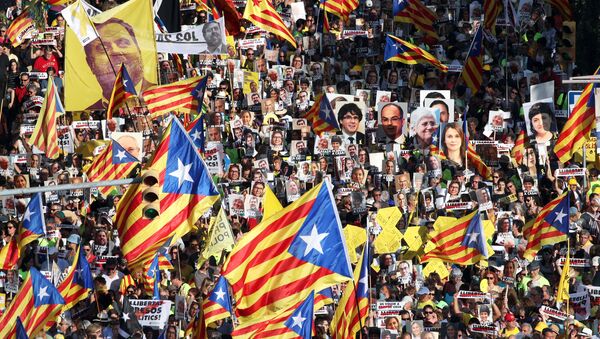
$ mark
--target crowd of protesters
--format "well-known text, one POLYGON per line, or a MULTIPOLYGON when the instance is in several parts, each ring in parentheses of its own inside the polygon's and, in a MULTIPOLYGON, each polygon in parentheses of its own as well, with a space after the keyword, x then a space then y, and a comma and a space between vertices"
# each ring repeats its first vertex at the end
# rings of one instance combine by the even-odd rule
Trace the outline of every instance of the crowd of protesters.
MULTIPOLYGON (((493 32, 486 31, 482 89, 474 93, 459 76, 476 28, 481 24, 483 1, 423 0, 439 17, 434 26, 440 38, 437 42, 408 24, 393 21, 391 0, 364 1, 346 22, 330 15, 330 32, 319 29, 324 14, 318 11, 319 1, 304 1, 304 16, 289 25, 299 47, 295 48, 267 31, 264 44, 244 50, 231 45, 228 51, 234 70, 219 62, 200 62, 197 55, 184 56, 182 73, 168 55, 158 54, 161 85, 201 73, 209 76, 205 154, 212 156, 207 164, 222 197, 210 213, 215 217, 222 207, 237 238, 259 223, 266 207, 261 203, 268 185, 285 207, 324 179, 332 182, 342 226, 353 225, 368 229, 371 241, 382 231, 375 219, 379 209, 396 206, 403 214, 395 227, 404 234, 417 232, 420 240, 404 239, 395 253, 373 253, 370 273, 371 311, 364 333, 373 338, 472 338, 488 336, 507 338, 600 338, 600 317, 595 286, 600 287, 600 255, 598 219, 600 204, 600 182, 594 138, 567 164, 559 162, 553 147, 568 115, 567 92, 583 86, 562 84, 562 80, 579 73, 574 57, 565 52, 572 29, 553 8, 541 0, 511 1, 518 18, 508 21, 502 13, 493 32), (489 243, 496 251, 488 262, 465 266, 447 264, 432 270, 420 262, 428 231, 439 216, 462 217, 477 207, 482 218, 494 222, 495 232, 489 243), (544 247, 531 263, 522 257, 527 245, 523 227, 539 214, 545 204, 566 191, 570 200, 569 231, 571 258, 580 259, 570 272, 571 302, 557 303, 556 298, 567 242, 544 247), (427 49, 451 69, 446 74, 424 64, 412 65, 384 61, 385 33, 391 33, 427 49), (306 116, 320 94, 326 94, 340 130, 318 134, 306 116), (490 170, 490 176, 465 155, 467 139, 490 170), (514 146, 522 130, 528 139, 521 151, 514 146), (483 292, 470 298, 461 291, 483 292), (358 35, 344 35, 351 30, 365 32, 358 35)), ((3 34, 24 8, 21 1, 5 1, 0 32, 0 75, 2 115, 0 126, 0 190, 85 182, 85 172, 96 156, 95 148, 113 132, 139 137, 140 142, 122 145, 144 163, 150 158, 167 119, 149 119, 143 105, 107 121, 105 111, 68 112, 59 119, 60 158, 54 161, 31 149, 27 141, 41 108, 48 81, 52 79, 63 97, 64 57, 64 30, 56 30, 54 45, 35 45, 29 40, 14 48, 3 34)), ((123 186, 106 198, 94 188, 44 192, 46 236, 29 245, 19 260, 18 269, 0 272, 0 288, 7 306, 30 267, 37 267, 56 283, 64 277, 79 245, 93 270, 95 291, 87 300, 61 316, 54 327, 34 338, 117 338, 124 312, 123 299, 152 299, 141 271, 130 272, 120 254, 120 242, 113 220, 115 208, 127 187, 123 186), (133 276, 135 284, 122 284, 124 276, 133 276)), ((196 229, 167 250, 174 270, 163 271, 159 297, 164 300, 185 299, 185 311, 172 309, 164 331, 166 338, 179 338, 198 313, 219 275, 223 260, 202 260, 200 255, 207 245, 209 215, 196 223, 196 229)), ((1 244, 6 245, 15 236, 30 195, 1 196, 1 244)), ((182 3, 181 19, 184 25, 200 25, 212 15, 194 3, 182 3)), ((316 312, 315 337, 327 338, 336 302, 316 312)), ((228 337, 236 321, 228 319, 209 326, 210 337, 228 337)), ((153 338, 164 330, 131 324, 133 337, 153 338)), ((47 14, 48 26, 65 28, 65 20, 51 8, 47 14)), ((289 2, 274 2, 287 23, 295 16, 289 2)), ((253 38, 249 22, 243 21, 244 31, 232 41, 253 38)), ((118 5, 111 0, 92 3, 103 11, 118 5)), ((339 287, 332 298, 339 300, 339 287)))

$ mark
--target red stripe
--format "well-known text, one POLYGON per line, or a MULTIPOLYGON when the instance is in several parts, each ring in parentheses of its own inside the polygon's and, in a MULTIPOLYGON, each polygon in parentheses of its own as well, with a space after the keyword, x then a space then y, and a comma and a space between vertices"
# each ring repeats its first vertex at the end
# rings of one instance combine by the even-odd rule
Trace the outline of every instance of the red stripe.
POLYGON ((272 28, 275 30, 270 33, 273 33, 279 36, 283 37, 287 40, 290 40, 295 41, 295 40, 285 25, 281 22, 276 22, 268 21, 259 16, 255 14, 251 14, 251 19, 256 22, 254 23, 259 23, 272 28), (282 25, 280 27, 276 26, 278 25, 282 25))
MULTIPOLYGON (((245 246, 236 250, 230 254, 229 262, 222 275, 226 276, 235 268, 243 264, 250 255, 259 256, 261 252, 260 250, 255 254, 256 249, 265 246, 262 244, 269 235, 284 228, 289 226, 289 224, 307 216, 311 209, 315 201, 316 200, 311 200, 299 206, 295 209, 288 211, 277 220, 274 221, 269 225, 265 227, 264 231, 254 237, 252 242, 250 242, 245 246)), ((272 253, 273 257, 280 253, 272 253)), ((233 282, 228 279, 230 283, 234 286, 233 282)), ((276 243, 271 246, 275 246, 278 244, 276 243)), ((247 270, 250 267, 246 266, 247 270)))
MULTIPOLYGON (((250 316, 261 309, 269 306, 284 298, 301 292, 306 289, 307 281, 315 281, 322 277, 334 274, 335 273, 323 267, 313 266, 317 269, 307 277, 298 277, 298 280, 285 284, 280 285, 277 287, 269 290, 269 293, 262 296, 253 304, 246 308, 240 308, 238 304, 237 313, 241 316, 250 316)), ((297 260, 299 263, 303 261, 297 260)))
POLYGON ((190 85, 185 85, 169 86, 169 85, 158 87, 154 89, 147 91, 143 92, 143 97, 147 104, 156 101, 160 100, 164 100, 165 98, 169 98, 175 95, 187 94, 191 95, 191 91, 195 88, 197 84, 192 84, 190 85))

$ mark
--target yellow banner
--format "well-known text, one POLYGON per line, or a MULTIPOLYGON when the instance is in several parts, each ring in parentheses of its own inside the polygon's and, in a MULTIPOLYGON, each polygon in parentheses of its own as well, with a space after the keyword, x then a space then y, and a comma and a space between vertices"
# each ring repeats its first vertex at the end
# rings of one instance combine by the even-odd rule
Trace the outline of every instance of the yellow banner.
POLYGON ((126 65, 130 76, 135 83, 135 87, 138 94, 143 90, 157 83, 157 56, 153 22, 152 5, 150 0, 133 0, 102 13, 91 18, 100 37, 83 47, 81 43, 70 27, 66 28, 65 87, 65 107, 66 111, 99 109, 106 108, 111 94, 115 79, 115 73, 122 63, 126 65), (112 67, 107 56, 107 52, 112 62, 112 67))

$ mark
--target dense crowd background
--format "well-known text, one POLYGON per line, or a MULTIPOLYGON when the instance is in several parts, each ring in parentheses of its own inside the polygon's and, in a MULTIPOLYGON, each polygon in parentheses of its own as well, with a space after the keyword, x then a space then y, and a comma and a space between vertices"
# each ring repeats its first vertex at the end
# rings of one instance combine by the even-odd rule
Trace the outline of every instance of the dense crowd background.
MULTIPOLYGON (((463 82, 459 73, 481 19, 482 1, 423 0, 438 16, 435 28, 441 39, 435 42, 410 25, 393 21, 391 1, 363 1, 346 23, 329 15, 331 31, 322 33, 318 2, 304 1, 304 17, 289 24, 299 47, 295 49, 269 32, 256 48, 239 49, 235 43, 255 36, 245 20, 243 32, 230 41, 228 63, 207 62, 194 55, 184 56, 181 69, 171 56, 158 54, 161 85, 198 74, 209 74, 206 144, 207 154, 218 154, 208 165, 222 198, 211 212, 214 218, 222 207, 237 238, 259 223, 266 207, 261 203, 268 185, 284 206, 299 198, 301 194, 323 180, 332 181, 341 223, 368 229, 371 243, 382 229, 375 219, 379 209, 396 206, 402 214, 395 227, 405 235, 400 247, 389 253, 369 252, 372 260, 370 275, 372 311, 367 324, 369 338, 452 338, 485 336, 470 330, 469 324, 493 325, 499 338, 600 337, 596 297, 587 287, 600 285, 600 256, 598 218, 600 203, 595 138, 586 145, 587 169, 564 176, 557 168, 583 168, 583 153, 566 164, 559 162, 552 149, 568 113, 567 91, 581 89, 580 85, 564 85, 561 80, 579 74, 570 40, 574 27, 544 1, 512 1, 518 21, 499 17, 494 33, 486 31, 483 88, 475 94, 463 82), (460 217, 478 207, 482 218, 493 222, 495 234, 488 240, 496 252, 487 264, 445 265, 431 269, 419 262, 428 231, 439 216, 460 217), (526 245, 522 229, 549 201, 568 191, 571 257, 584 259, 571 268, 570 292, 578 296, 568 306, 555 300, 567 243, 544 247, 531 263, 522 258, 526 245), (384 62, 385 33, 391 33, 427 49, 451 69, 446 74, 429 66, 384 62), (317 136, 304 116, 321 93, 326 93, 340 127, 339 132, 317 136), (465 157, 467 137, 491 172, 480 171, 465 157), (567 312, 570 317, 562 321, 540 310, 545 306, 567 312), (529 139, 521 152, 513 146, 522 130, 529 139), (459 291, 485 291, 485 297, 461 298, 459 291), (365 31, 355 36, 344 36, 348 30, 365 31)), ((143 105, 107 121, 104 111, 68 112, 60 118, 61 158, 50 161, 26 143, 41 107, 50 76, 63 96, 64 31, 58 30, 53 45, 35 45, 29 40, 17 47, 0 36, 0 80, 2 99, 0 162, 0 190, 85 182, 85 171, 97 154, 94 150, 115 131, 140 135, 144 143, 122 146, 146 162, 160 138, 165 119, 149 119, 143 105)), ((121 256, 113 216, 126 187, 118 187, 115 193, 103 198, 96 189, 45 192, 44 201, 47 236, 31 244, 20 259, 18 269, 0 272, 0 289, 5 295, 3 306, 8 304, 29 267, 36 266, 57 282, 68 268, 79 244, 94 272, 95 293, 66 314, 42 338, 117 338, 123 299, 149 299, 153 294, 143 284, 143 272, 130 272, 121 256), (134 278, 133 284, 121 282, 127 275, 134 278)), ((211 219, 209 214, 196 224, 196 230, 168 249, 173 270, 162 271, 160 298, 175 301, 177 295, 186 300, 184 313, 175 317, 174 305, 165 332, 167 338, 180 338, 216 282, 223 260, 202 260, 211 219)), ((18 229, 29 195, 2 196, 1 243, 7 245, 18 229)), ((195 3, 181 3, 181 20, 184 25, 204 24, 213 15, 195 3)), ((24 8, 21 0, 3 2, 1 35, 24 8)), ((317 338, 326 338, 335 303, 316 313, 315 332, 317 338)), ((227 337, 233 327, 231 318, 210 326, 210 337, 227 337)), ((289 23, 295 16, 289 2, 275 1, 275 6, 289 23)), ((64 18, 48 7, 47 25, 65 28, 64 18)), ((131 324, 137 336, 156 337, 159 330, 131 324)), ((91 3, 104 11, 118 4, 111 0, 91 3)), ((334 300, 339 299, 340 288, 334 290, 334 300)))

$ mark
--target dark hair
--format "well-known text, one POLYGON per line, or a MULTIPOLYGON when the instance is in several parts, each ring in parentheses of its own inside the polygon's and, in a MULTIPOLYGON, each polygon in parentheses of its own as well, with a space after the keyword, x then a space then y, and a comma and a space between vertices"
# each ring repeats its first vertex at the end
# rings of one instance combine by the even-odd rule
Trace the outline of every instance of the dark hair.
POLYGON ((547 114, 551 116, 552 115, 552 111, 550 105, 547 103, 536 103, 530 108, 529 113, 529 118, 530 120, 535 116, 539 114, 547 114))
POLYGON ((352 112, 356 114, 361 122, 363 118, 363 115, 361 109, 354 103, 346 103, 339 109, 338 114, 338 121, 342 121, 344 116, 348 113, 352 112))

